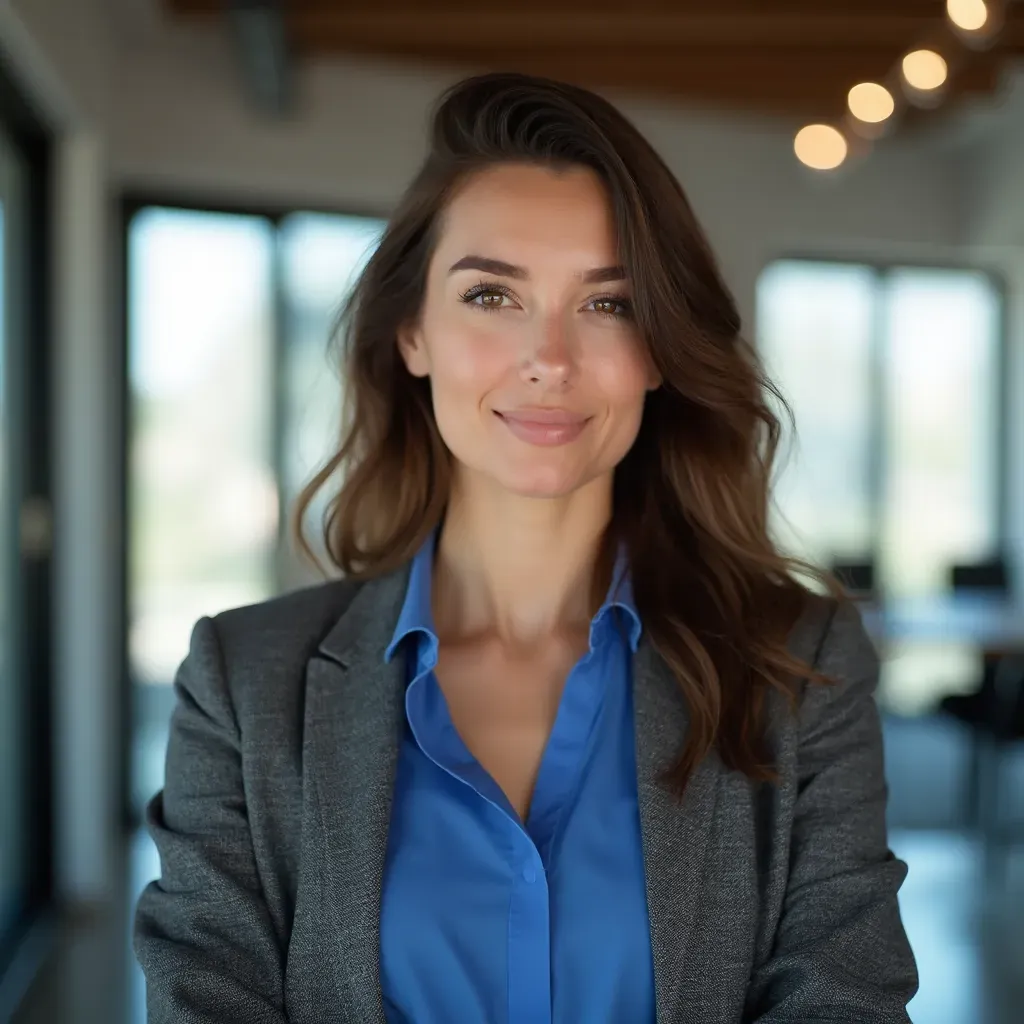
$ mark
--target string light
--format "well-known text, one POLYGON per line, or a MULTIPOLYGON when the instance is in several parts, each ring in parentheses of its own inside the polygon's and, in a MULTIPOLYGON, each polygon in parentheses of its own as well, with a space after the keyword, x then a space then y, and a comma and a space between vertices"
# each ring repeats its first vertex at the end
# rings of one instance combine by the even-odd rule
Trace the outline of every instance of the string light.
POLYGON ((989 20, 989 12, 985 0, 947 0, 946 8, 949 19, 957 27, 965 31, 978 31, 984 27, 989 20))
POLYGON ((948 75, 948 68, 945 60, 936 52, 926 49, 919 49, 905 55, 902 62, 902 71, 904 79, 910 86, 923 92, 935 90, 945 83, 948 75))
POLYGON ((848 93, 848 106, 851 113, 860 120, 872 124, 877 124, 891 117, 895 109, 895 101, 888 89, 878 83, 864 82, 853 87, 848 93))
MULTIPOLYGON (((897 101, 891 90, 876 82, 861 82, 850 89, 846 97, 849 114, 845 128, 859 152, 865 151, 864 146, 886 134, 887 129, 881 126, 896 113, 897 101)), ((941 102, 941 89, 949 81, 950 69, 945 57, 931 48, 919 47, 906 53, 899 63, 905 99, 917 107, 933 107, 941 102)), ((1004 25, 1003 6, 990 0, 946 0, 947 17, 952 27, 959 32, 961 45, 972 51, 991 47, 1004 25)), ((794 151, 802 163, 817 170, 831 170, 841 165, 850 154, 850 142, 842 132, 828 124, 811 124, 801 128, 794 140, 794 151)))
POLYGON ((797 134, 794 141, 794 150, 798 159, 807 166, 816 170, 832 170, 843 164, 848 152, 848 145, 844 136, 834 127, 824 124, 812 124, 804 127, 797 134))

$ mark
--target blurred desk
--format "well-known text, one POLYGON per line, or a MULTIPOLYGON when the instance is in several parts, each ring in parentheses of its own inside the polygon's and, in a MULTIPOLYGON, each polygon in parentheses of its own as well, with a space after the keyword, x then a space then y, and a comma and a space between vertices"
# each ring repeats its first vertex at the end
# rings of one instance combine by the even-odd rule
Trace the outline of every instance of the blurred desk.
POLYGON ((941 642, 971 645, 990 656, 1024 651, 1024 603, 1019 599, 977 595, 943 595, 934 597, 893 599, 881 603, 863 602, 859 603, 867 630, 876 642, 918 643, 941 642))

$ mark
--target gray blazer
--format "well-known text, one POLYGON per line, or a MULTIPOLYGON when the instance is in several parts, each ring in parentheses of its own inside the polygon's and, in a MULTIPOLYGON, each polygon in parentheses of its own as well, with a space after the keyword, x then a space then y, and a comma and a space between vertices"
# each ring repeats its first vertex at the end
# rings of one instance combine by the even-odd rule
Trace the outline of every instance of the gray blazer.
MULTIPOLYGON (((133 947, 146 975, 150 1024, 384 1024, 378 953, 381 886, 397 752, 404 720, 402 659, 383 660, 404 594, 408 568, 372 583, 329 582, 197 621, 178 673, 164 788, 147 806, 146 821, 161 856, 162 878, 147 885, 136 906, 133 947)), ((682 694, 659 655, 642 639, 634 664, 637 769, 658 1024, 903 1022, 918 980, 896 901, 907 868, 889 852, 884 819, 886 798, 879 719, 873 698, 879 662, 855 609, 821 598, 813 601, 791 634, 790 649, 841 680, 841 686, 807 688, 797 717, 773 703, 771 736, 782 784, 752 784, 712 755, 699 766, 680 807, 654 780, 686 734, 688 717, 682 694)))

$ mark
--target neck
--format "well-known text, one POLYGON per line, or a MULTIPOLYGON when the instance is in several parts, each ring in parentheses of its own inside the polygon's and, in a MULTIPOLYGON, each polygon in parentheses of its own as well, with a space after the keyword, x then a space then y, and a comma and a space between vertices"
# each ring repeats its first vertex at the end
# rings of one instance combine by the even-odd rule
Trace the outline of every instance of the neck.
POLYGON ((439 539, 433 577, 433 611, 440 636, 463 639, 488 636, 512 646, 534 643, 554 635, 586 628, 609 584, 612 567, 603 543, 611 514, 611 476, 594 480, 571 495, 556 499, 525 498, 504 493, 478 478, 456 480, 439 539))

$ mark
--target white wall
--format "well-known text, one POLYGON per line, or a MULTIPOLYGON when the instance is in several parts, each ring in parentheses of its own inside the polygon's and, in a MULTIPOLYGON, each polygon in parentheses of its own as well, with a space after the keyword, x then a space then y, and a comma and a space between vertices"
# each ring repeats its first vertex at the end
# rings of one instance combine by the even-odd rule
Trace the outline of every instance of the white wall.
MULTIPOLYGON (((155 0, 5 0, 0 3, 0 39, 59 136, 57 252, 59 446, 58 661, 60 854, 60 881, 71 898, 102 898, 112 886, 117 738, 111 735, 118 679, 113 568, 116 539, 103 531, 115 508, 112 487, 118 454, 111 415, 114 397, 102 370, 114 357, 108 265, 111 201, 123 187, 306 206, 386 213, 409 179, 421 154, 427 109, 451 76, 354 60, 310 63, 299 70, 297 117, 270 122, 248 108, 230 42, 215 28, 167 25, 155 0)), ((751 321, 757 275, 768 259, 785 252, 931 258, 958 254, 967 218, 984 216, 964 207, 963 168, 935 141, 901 136, 837 177, 823 178, 804 171, 791 155, 792 124, 674 109, 666 104, 613 95, 654 142, 683 182, 712 239, 747 322, 751 321)))
POLYGON ((983 132, 964 155, 963 183, 966 211, 965 235, 967 243, 998 247, 1024 247, 1024 60, 1007 75, 999 100, 989 112, 983 132))

